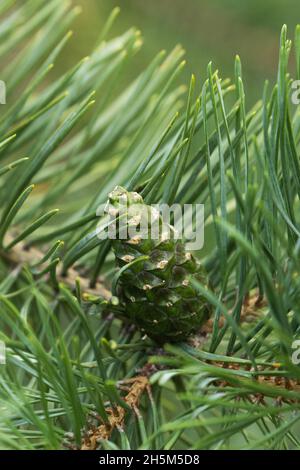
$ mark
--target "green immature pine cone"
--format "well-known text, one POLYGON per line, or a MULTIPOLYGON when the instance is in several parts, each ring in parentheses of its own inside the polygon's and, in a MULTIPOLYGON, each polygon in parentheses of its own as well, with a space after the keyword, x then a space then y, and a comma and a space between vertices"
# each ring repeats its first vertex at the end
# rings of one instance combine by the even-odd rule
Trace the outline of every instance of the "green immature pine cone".
POLYGON ((209 318, 210 308, 205 299, 195 290, 190 281, 192 277, 207 286, 207 277, 199 262, 186 250, 185 243, 175 237, 175 229, 164 221, 157 209, 144 203, 143 199, 137 192, 129 192, 118 185, 109 195, 109 199, 105 210, 113 221, 115 237, 112 242, 118 268, 113 284, 113 293, 118 296, 121 305, 124 310, 126 319, 158 343, 182 341, 199 332, 202 325, 209 318))

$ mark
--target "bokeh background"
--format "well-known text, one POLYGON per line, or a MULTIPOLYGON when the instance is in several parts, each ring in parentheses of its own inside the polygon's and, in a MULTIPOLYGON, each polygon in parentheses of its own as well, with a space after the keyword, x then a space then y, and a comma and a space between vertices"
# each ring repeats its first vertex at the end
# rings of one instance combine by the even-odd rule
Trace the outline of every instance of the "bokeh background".
POLYGON ((242 61, 248 102, 256 100, 261 96, 263 83, 266 78, 273 80, 276 76, 279 34, 282 24, 286 23, 289 28, 289 36, 293 37, 296 23, 300 21, 300 0, 118 0, 76 0, 77 4, 82 6, 83 10, 74 28, 76 33, 72 41, 72 47, 64 61, 72 61, 72 55, 77 57, 87 55, 108 15, 114 6, 121 6, 121 12, 113 29, 114 34, 121 33, 132 26, 136 26, 143 32, 144 46, 133 62, 133 67, 126 73, 134 75, 148 63, 158 51, 164 48, 169 50, 178 43, 184 45, 188 62, 185 74, 189 75, 193 70, 200 78, 205 76, 207 63, 212 60, 223 77, 232 76, 234 56, 240 54, 242 61))

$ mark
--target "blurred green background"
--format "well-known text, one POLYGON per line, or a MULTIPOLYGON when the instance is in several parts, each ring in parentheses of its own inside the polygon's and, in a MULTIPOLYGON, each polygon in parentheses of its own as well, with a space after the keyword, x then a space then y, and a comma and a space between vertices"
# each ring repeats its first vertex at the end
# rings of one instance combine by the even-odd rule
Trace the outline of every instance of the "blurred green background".
POLYGON ((218 68, 222 77, 232 76, 234 56, 238 53, 242 58, 244 77, 248 100, 252 102, 261 96, 263 83, 266 78, 275 79, 276 73, 279 35, 282 24, 287 22, 290 37, 293 37, 296 23, 300 21, 300 0, 118 0, 78 0, 74 3, 82 6, 83 10, 75 26, 76 33, 72 41, 72 53, 65 60, 72 60, 73 52, 76 57, 86 55, 96 39, 100 29, 112 8, 117 5, 121 7, 121 13, 113 29, 115 35, 134 25, 141 29, 145 41, 142 50, 136 57, 128 74, 134 76, 143 68, 160 49, 165 48, 169 50, 178 43, 182 44, 186 50, 188 65, 185 73, 189 75, 193 70, 201 79, 205 76, 207 63, 211 60, 218 68))

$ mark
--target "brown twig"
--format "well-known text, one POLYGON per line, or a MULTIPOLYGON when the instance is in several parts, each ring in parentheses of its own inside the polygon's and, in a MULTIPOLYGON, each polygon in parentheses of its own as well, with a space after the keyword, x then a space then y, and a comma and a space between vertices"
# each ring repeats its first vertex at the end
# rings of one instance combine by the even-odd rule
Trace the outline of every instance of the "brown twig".
MULTIPOLYGON (((103 423, 96 427, 92 427, 85 435, 81 446, 81 450, 96 450, 103 440, 108 440, 115 429, 121 429, 123 428, 127 410, 121 406, 110 407, 105 410, 108 416, 108 421, 103 423)), ((145 376, 138 376, 131 379, 123 380, 119 385, 130 385, 129 390, 124 400, 133 411, 137 412, 141 396, 145 390, 150 390, 150 384, 148 378, 145 376)), ((98 415, 97 417, 101 422, 101 419, 98 415)))
MULTIPOLYGON (((94 287, 90 287, 90 281, 87 277, 83 276, 81 272, 73 267, 69 268, 68 272, 66 276, 62 276, 61 262, 57 267, 57 280, 67 285, 73 290, 76 284, 76 279, 80 279, 80 284, 83 294, 89 294, 100 297, 108 301, 111 297, 111 292, 104 286, 102 282, 98 281, 94 287)), ((27 265, 29 266, 43 258, 44 254, 42 251, 32 246, 27 246, 24 242, 20 242, 8 251, 2 250, 0 254, 2 258, 12 265, 17 266, 27 265)), ((7 244, 14 239, 9 233, 6 238, 7 244)))
MULTIPOLYGON (((250 323, 256 320, 262 313, 262 309, 267 306, 267 302, 265 298, 261 298, 257 291, 255 291, 249 295, 245 296, 244 302, 242 307, 240 319, 240 323, 250 323)), ((213 319, 209 319, 202 328, 201 333, 204 335, 212 333, 214 320, 213 319)), ((224 316, 220 316, 218 324, 218 328, 223 328, 226 322, 224 316)))

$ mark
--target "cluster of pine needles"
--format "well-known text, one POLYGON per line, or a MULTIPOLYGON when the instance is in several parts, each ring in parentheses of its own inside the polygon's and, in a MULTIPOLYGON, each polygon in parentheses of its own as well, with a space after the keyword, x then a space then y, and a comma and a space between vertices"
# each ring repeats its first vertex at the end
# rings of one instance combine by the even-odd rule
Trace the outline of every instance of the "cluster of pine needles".
MULTIPOLYGON (((119 10, 113 10, 91 53, 60 75, 54 70, 57 59, 71 38, 70 25, 80 11, 67 0, 1 0, 0 46, 1 78, 7 85, 7 105, 1 105, 0 128, 0 340, 6 345, 6 364, 0 365, 0 447, 4 449, 60 449, 64 446, 87 449, 284 449, 300 447, 300 372, 294 347, 300 333, 300 222, 299 211, 300 181, 300 112, 291 102, 292 80, 287 68, 292 45, 283 26, 280 39, 278 77, 274 87, 266 82, 261 100, 249 111, 245 95, 240 58, 236 57, 232 81, 222 78, 210 63, 202 83, 193 76, 188 87, 178 86, 178 78, 184 65, 184 50, 178 46, 168 54, 162 50, 132 83, 120 86, 142 45, 140 32, 133 28, 110 40, 111 28, 119 10), (195 287, 211 305, 212 316, 195 345, 186 342, 159 347, 146 336, 102 309, 109 301, 111 279, 116 267, 109 241, 99 240, 97 207, 107 200, 107 195, 116 185, 142 192, 147 203, 205 204, 205 245, 197 255, 208 273, 211 290, 196 282, 195 287)), ((295 35, 296 78, 300 80, 300 28, 295 35)))

